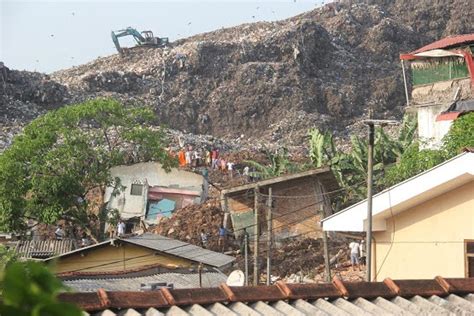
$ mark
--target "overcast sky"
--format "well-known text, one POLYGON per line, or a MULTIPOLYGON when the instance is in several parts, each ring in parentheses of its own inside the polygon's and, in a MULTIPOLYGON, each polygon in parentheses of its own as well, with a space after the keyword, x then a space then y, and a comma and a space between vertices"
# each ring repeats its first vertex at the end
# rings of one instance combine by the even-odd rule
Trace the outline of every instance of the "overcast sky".
MULTIPOLYGON (((321 5, 322 0, 282 0, 262 1, 250 0, 234 1, 226 0, 200 1, 196 0, 178 1, 114 1, 110 0, 94 1, 90 0, 74 1, 67 0, 53 1, 32 1, 0 0, 0 32, 1 36, 0 49, 0 58, 9 68, 23 70, 34 70, 44 72, 50 72, 85 63, 98 57, 116 53, 109 32, 131 26, 139 30, 152 30, 155 36, 168 37, 173 40, 204 32, 249 22, 278 20, 290 17, 315 8, 321 5)), ((124 46, 133 45, 132 39, 120 39, 124 46)))

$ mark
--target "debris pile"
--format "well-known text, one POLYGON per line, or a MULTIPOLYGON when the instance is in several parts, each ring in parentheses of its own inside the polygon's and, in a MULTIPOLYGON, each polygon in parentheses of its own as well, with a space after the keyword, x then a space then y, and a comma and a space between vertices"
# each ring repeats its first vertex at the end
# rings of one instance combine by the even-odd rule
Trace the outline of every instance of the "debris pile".
MULTIPOLYGON (((96 97, 114 97, 131 105, 146 104, 155 110, 158 122, 185 133, 214 135, 238 146, 248 144, 259 146, 266 143, 281 145, 302 144, 309 127, 333 129, 337 136, 347 140, 354 124, 367 114, 368 106, 374 107, 375 116, 387 119, 400 118, 405 100, 398 59, 398 53, 412 50, 443 36, 472 32, 469 2, 464 0, 450 0, 435 6, 429 0, 415 1, 400 0, 392 1, 375 0, 371 1, 337 1, 284 21, 251 23, 197 35, 174 42, 167 48, 135 47, 122 58, 118 54, 101 58, 84 65, 56 72, 49 76, 37 73, 9 71, 7 80, 0 83, 0 118, 4 127, 27 122, 47 109, 96 97)), ((8 146, 8 141, 0 140, 8 146)), ((1 133, 17 132, 10 130, 1 133)))
POLYGON ((223 216, 218 199, 213 199, 199 205, 191 205, 175 211, 171 217, 162 219, 157 226, 151 228, 151 232, 167 237, 180 240, 194 244, 201 245, 200 233, 203 229, 209 237, 209 241, 208 248, 214 250, 218 250, 217 243, 218 229, 223 221, 223 216))

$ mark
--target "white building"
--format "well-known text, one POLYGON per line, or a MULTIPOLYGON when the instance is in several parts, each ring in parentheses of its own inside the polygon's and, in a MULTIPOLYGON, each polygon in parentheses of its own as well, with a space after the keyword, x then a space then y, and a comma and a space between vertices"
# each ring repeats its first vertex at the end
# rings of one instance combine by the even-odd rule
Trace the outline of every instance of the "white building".
POLYGON ((153 162, 141 163, 128 166, 118 166, 111 169, 111 176, 120 179, 121 185, 125 187, 119 194, 113 195, 113 188, 109 187, 105 193, 104 200, 108 205, 108 209, 117 209, 122 219, 127 219, 139 217, 150 223, 154 223, 164 216, 169 217, 174 210, 193 204, 198 204, 202 202, 207 198, 208 188, 208 182, 203 176, 195 173, 176 169, 166 172, 159 163, 153 162))

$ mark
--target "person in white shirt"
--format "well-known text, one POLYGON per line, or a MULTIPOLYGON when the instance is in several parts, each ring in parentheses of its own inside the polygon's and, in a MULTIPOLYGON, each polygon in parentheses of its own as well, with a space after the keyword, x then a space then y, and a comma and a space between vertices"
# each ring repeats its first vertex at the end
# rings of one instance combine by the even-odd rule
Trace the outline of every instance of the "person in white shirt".
POLYGON ((125 224, 121 219, 118 224, 117 231, 118 237, 123 237, 121 236, 125 235, 125 224))
POLYGON ((234 163, 232 162, 228 162, 227 165, 228 172, 230 176, 230 178, 233 178, 233 171, 234 163))
POLYGON ((359 254, 360 246, 358 242, 356 241, 354 241, 349 244, 350 252, 351 264, 354 271, 355 269, 355 268, 359 269, 359 254))

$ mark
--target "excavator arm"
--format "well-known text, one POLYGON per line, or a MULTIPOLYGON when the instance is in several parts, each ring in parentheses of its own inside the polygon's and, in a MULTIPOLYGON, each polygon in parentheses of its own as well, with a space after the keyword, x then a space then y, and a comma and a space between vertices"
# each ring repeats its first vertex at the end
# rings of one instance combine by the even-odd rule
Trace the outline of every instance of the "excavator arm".
POLYGON ((127 27, 127 28, 123 30, 113 31, 111 32, 111 36, 114 44, 117 50, 120 54, 123 54, 123 50, 120 45, 119 39, 120 37, 129 36, 133 36, 133 37, 138 45, 142 45, 148 41, 135 29, 131 27, 127 27))

